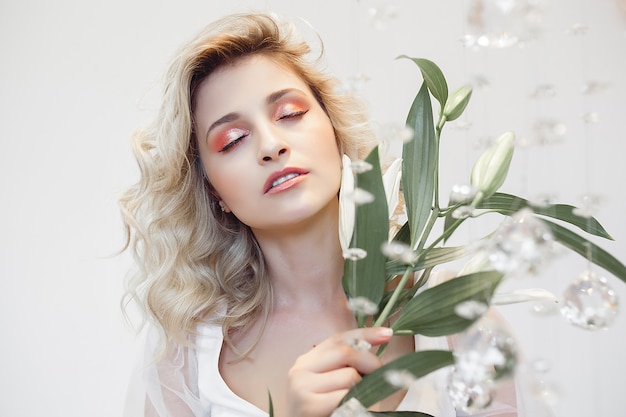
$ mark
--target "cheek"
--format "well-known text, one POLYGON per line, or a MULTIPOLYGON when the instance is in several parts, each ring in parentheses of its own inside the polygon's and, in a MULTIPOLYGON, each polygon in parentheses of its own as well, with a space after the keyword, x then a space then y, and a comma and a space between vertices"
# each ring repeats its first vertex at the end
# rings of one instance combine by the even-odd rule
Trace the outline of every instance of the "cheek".
POLYGON ((319 167, 323 167, 328 185, 336 186, 338 191, 341 182, 342 170, 342 164, 340 150, 339 150, 333 133, 332 135, 326 137, 321 147, 318 141, 315 151, 314 159, 317 163, 319 167))
MULTIPOLYGON (((320 109, 320 114, 313 124, 317 128, 313 128, 315 140, 316 141, 320 151, 323 151, 329 158, 335 154, 340 155, 339 144, 334 129, 330 120, 327 115, 320 109)), ((340 156, 338 160, 342 160, 340 156)))
POLYGON ((220 164, 205 164, 205 171, 209 181, 219 198, 227 202, 232 199, 244 184, 242 172, 237 173, 237 170, 230 169, 229 165, 217 166, 220 164))
POLYGON ((341 173, 341 152, 339 148, 339 144, 334 134, 334 130, 331 127, 321 134, 325 136, 324 145, 319 147, 321 153, 320 157, 328 161, 328 163, 336 167, 341 173))

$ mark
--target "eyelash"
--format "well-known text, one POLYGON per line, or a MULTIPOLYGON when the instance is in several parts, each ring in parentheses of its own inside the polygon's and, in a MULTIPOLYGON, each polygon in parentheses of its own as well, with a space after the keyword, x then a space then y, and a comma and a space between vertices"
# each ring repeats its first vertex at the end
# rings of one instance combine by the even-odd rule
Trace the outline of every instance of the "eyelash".
POLYGON ((218 152, 225 152, 232 148, 233 147, 248 135, 248 132, 244 132, 246 133, 242 134, 229 142, 223 146, 221 150, 218 152))
POLYGON ((287 119, 294 118, 302 116, 308 112, 310 110, 306 109, 308 110, 302 110, 289 113, 282 115, 278 118, 278 120, 282 120, 287 119))
MULTIPOLYGON (((305 110, 297 111, 285 114, 280 116, 277 120, 282 120, 296 118, 300 117, 306 114, 310 110, 308 109, 305 110)), ((244 134, 229 142, 220 149, 219 152, 226 152, 233 147, 248 135, 244 134)))
POLYGON ((245 137, 245 135, 244 135, 226 144, 219 152, 226 152, 231 148, 236 145, 239 141, 245 137))

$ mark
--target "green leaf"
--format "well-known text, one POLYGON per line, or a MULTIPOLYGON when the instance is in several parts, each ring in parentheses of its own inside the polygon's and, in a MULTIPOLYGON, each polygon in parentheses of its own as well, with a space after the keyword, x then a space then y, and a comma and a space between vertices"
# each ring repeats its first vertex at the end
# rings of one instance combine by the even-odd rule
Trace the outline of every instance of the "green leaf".
POLYGON ((597 265, 603 268, 626 283, 626 266, 612 255, 606 251, 589 241, 568 229, 551 221, 543 220, 551 230, 554 238, 565 246, 597 265))
POLYGON ((553 218, 564 221, 578 227, 584 231, 593 235, 612 240, 614 240, 603 227, 595 218, 579 216, 574 213, 576 207, 570 205, 560 204, 542 205, 540 206, 531 204, 525 199, 513 195, 502 193, 496 193, 481 202, 477 208, 484 209, 494 210, 506 215, 510 215, 525 207, 529 207, 537 214, 553 218))
POLYGON ((393 239, 393 240, 404 243, 408 245, 410 245, 410 232, 409 223, 405 222, 401 228, 397 231, 393 239))
POLYGON ((427 59, 409 57, 405 55, 401 55, 396 58, 398 59, 405 58, 411 60, 418 65, 424 80, 428 88, 435 99, 437 99, 443 109, 448 98, 448 86, 445 78, 440 68, 433 62, 427 59))
POLYGON ((454 310, 457 304, 471 300, 489 304, 493 293, 503 277, 501 273, 494 271, 483 271, 455 278, 423 291, 407 303, 397 320, 393 323, 392 328, 397 332, 405 332, 409 331, 414 334, 421 334, 427 336, 441 336, 460 332, 472 324, 474 320, 465 319, 457 315, 454 310))
MULTIPOLYGON (((401 309, 402 309, 407 302, 412 299, 420 287, 415 284, 413 287, 402 289, 399 295, 393 308, 389 313, 387 317, 391 317, 401 309)), ((379 310, 382 311, 384 307, 390 300, 394 291, 385 291, 384 295, 379 307, 379 310)), ((378 315, 377 315, 373 318, 378 319, 378 315)))
POLYGON ((402 177, 404 194, 411 237, 411 247, 415 249, 427 222, 432 208, 434 195, 437 148, 437 143, 434 128, 430 97, 424 82, 410 109, 406 124, 414 130, 414 140, 403 145, 402 177))
MULTIPOLYGON (((433 248, 424 253, 424 250, 416 262, 413 268, 414 271, 418 271, 424 269, 432 267, 459 259, 469 255, 473 252, 472 247, 474 246, 460 246, 456 247, 441 247, 433 248)), ((396 260, 389 260, 386 264, 386 270, 388 275, 398 275, 403 274, 406 268, 406 264, 396 260)))
POLYGON ((268 391, 269 409, 268 411, 269 417, 273 417, 274 416, 273 403, 271 395, 272 394, 268 391))
POLYGON ((378 305, 383 295, 385 283, 385 265, 386 259, 381 250, 382 243, 388 240, 389 231, 388 208, 383 184, 377 147, 375 147, 365 160, 374 167, 368 172, 357 174, 355 186, 374 194, 374 202, 357 206, 356 210, 355 229, 352 240, 352 247, 361 248, 367 252, 367 256, 363 259, 355 261, 346 259, 344 266, 343 287, 349 298, 364 297, 378 305))
POLYGON ((404 370, 410 372, 417 378, 424 376, 436 370, 454 363, 452 352, 440 350, 425 350, 407 354, 383 366, 365 377, 351 389, 341 401, 342 404, 351 398, 356 397, 364 407, 369 407, 378 402, 384 399, 398 390, 398 388, 388 383, 385 377, 386 372, 397 370, 399 371, 404 370))

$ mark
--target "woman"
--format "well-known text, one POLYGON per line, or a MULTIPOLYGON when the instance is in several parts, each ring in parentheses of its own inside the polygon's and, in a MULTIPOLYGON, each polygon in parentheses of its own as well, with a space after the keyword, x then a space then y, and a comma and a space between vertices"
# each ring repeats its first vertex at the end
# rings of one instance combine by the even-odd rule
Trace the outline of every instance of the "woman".
MULTIPOLYGON (((130 246, 139 265, 127 298, 139 301, 156 329, 156 346, 161 347, 145 374, 146 395, 145 414, 163 416, 266 416, 271 394, 275 416, 329 416, 350 387, 382 363, 367 347, 389 343, 383 363, 415 349, 413 337, 392 337, 386 328, 357 329, 341 285, 343 261, 337 232, 342 153, 356 159, 368 151, 373 140, 362 110, 352 97, 339 94, 336 83, 305 60, 309 47, 298 39, 291 27, 268 15, 244 14, 226 17, 208 27, 179 52, 169 70, 161 110, 152 127, 135 135, 134 147, 142 178, 121 200, 130 246)), ((429 412, 455 415, 442 396, 425 385, 417 393, 435 403, 429 412)), ((402 392, 373 407, 382 410, 396 409, 404 396, 402 392)))

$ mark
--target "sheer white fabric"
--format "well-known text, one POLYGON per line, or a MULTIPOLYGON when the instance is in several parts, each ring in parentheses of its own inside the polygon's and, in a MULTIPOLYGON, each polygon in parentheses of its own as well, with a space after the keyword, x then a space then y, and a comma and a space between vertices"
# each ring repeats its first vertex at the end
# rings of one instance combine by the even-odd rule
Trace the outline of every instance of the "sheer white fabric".
POLYGON ((144 348, 130 382, 125 408, 124 417, 208 417, 212 415, 209 405, 201 401, 198 388, 198 369, 196 353, 194 349, 179 347, 173 347, 168 350, 157 360, 158 350, 161 346, 159 333, 153 328, 148 328, 145 333, 144 348))
MULTIPOLYGON (((158 345, 158 335, 156 331, 149 331, 146 338, 145 354, 136 371, 129 390, 125 413, 126 417, 268 417, 266 413, 233 393, 219 374, 219 357, 223 341, 221 326, 203 324, 198 328, 197 349, 174 348, 166 352, 160 361, 153 361, 158 345)), ((467 416, 467 414, 455 411, 446 394, 446 370, 442 369, 416 381, 410 388, 398 408, 401 411, 420 411, 439 417, 467 416)), ((515 385, 512 383, 500 391, 496 401, 485 411, 470 415, 474 417, 506 417, 517 416, 519 400, 516 396, 515 385)), ((448 349, 446 338, 429 338, 416 336, 416 345, 420 350, 429 349, 448 349)), ((519 412, 520 416, 528 414, 519 412)))

